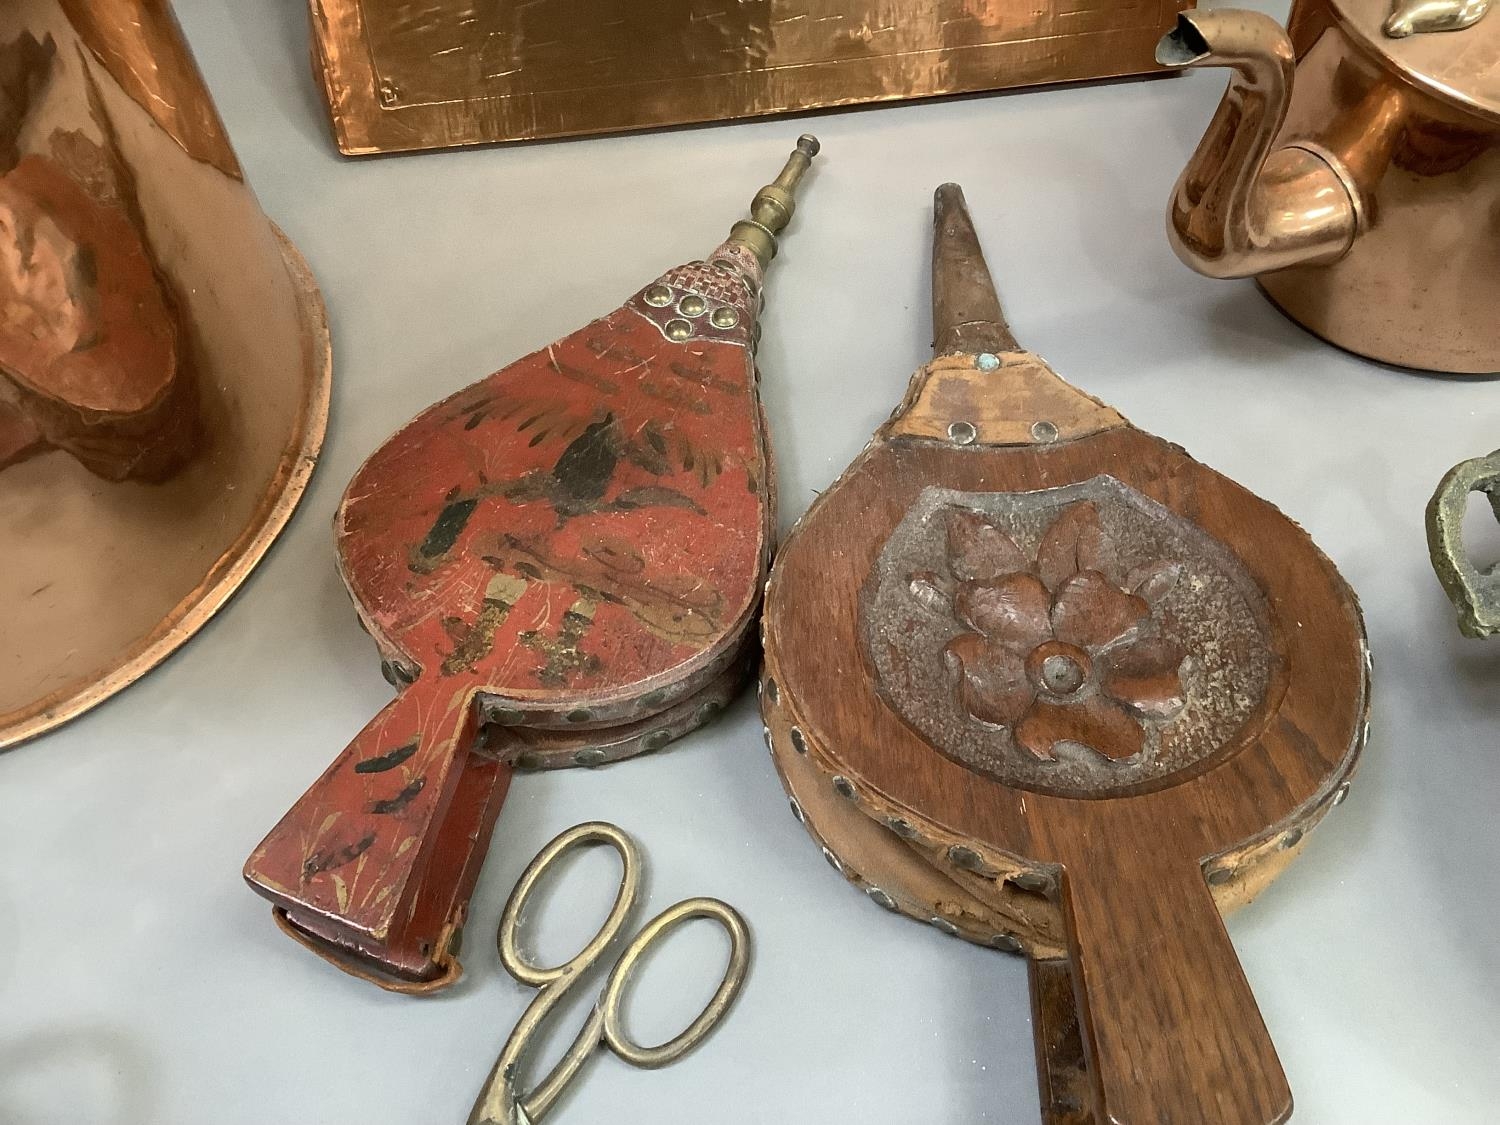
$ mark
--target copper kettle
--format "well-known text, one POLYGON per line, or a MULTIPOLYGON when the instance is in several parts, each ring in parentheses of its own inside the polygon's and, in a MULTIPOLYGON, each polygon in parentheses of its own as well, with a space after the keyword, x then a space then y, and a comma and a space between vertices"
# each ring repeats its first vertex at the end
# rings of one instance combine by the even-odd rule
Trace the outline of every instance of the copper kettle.
POLYGON ((1262 14, 1238 10, 1185 12, 1157 48, 1158 62, 1178 68, 1220 66, 1233 70, 1222 103, 1173 191, 1168 220, 1169 237, 1178 256, 1199 273, 1221 278, 1254 276, 1273 303, 1311 331, 1359 355, 1407 367, 1472 374, 1500 371, 1500 20, 1485 17, 1491 0, 1308 0, 1295 0, 1287 30, 1262 14))

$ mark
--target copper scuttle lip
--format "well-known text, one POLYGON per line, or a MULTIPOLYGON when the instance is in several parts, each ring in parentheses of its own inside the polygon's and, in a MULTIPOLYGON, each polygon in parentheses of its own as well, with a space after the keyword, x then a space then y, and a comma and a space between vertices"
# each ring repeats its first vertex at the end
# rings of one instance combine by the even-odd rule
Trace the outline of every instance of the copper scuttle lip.
POLYGON ((0 749, 34 737, 94 706, 141 676, 189 638, 233 593, 283 528, 305 487, 323 440, 329 401, 330 344, 321 295, 296 249, 265 216, 248 185, 166 0, 14 0, 0 9, 0 749))

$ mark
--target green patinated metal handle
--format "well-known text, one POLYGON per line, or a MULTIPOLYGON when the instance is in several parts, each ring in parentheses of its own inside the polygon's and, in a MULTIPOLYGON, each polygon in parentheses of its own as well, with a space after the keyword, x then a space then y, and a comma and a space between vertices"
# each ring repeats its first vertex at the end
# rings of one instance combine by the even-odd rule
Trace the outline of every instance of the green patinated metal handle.
POLYGON ((1464 546, 1463 523, 1469 495, 1478 491, 1486 496, 1496 517, 1500 521, 1500 449, 1489 455, 1460 463, 1444 476, 1428 505, 1426 514, 1429 548, 1433 566, 1448 596, 1457 609, 1460 632, 1469 637, 1485 637, 1500 632, 1500 576, 1495 565, 1479 570, 1470 560, 1464 546))

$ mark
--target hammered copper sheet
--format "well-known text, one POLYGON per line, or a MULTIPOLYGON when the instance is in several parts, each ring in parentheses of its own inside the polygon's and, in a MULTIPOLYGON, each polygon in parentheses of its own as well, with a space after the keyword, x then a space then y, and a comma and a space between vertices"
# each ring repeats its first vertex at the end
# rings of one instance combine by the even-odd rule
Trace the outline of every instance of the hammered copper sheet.
POLYGON ((491 0, 311 0, 314 50, 342 152, 356 154, 574 135, 728 119, 816 108, 1155 72, 1154 44, 1192 0, 884 0, 491 0))

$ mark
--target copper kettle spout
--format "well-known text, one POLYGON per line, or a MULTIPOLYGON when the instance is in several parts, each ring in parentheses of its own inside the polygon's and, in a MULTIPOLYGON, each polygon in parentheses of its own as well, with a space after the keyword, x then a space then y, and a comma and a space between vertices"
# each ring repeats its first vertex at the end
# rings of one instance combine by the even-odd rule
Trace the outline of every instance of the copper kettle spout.
POLYGON ((1232 68, 1230 82, 1212 122, 1175 187, 1169 210, 1169 238, 1177 255, 1194 270, 1215 278, 1244 277, 1297 265, 1329 263, 1345 255, 1361 227, 1358 197, 1337 157, 1302 143, 1275 147, 1290 102, 1295 64, 1293 47, 1285 31, 1268 16, 1250 11, 1228 10, 1183 12, 1175 29, 1159 42, 1155 58, 1164 66, 1179 68, 1218 66, 1232 68))

